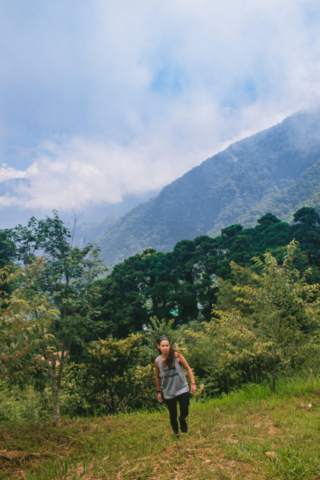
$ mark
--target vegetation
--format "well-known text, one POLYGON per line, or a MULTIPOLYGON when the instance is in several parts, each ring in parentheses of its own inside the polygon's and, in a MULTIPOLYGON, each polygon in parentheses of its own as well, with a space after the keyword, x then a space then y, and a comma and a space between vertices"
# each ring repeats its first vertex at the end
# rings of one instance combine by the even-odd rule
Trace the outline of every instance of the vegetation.
POLYGON ((9 296, 5 291, 0 297, 0 340, 1 350, 0 377, 21 384, 27 383, 31 374, 40 368, 38 363, 42 342, 50 342, 51 336, 49 331, 52 321, 56 316, 56 311, 52 309, 45 295, 36 291, 34 287, 35 281, 43 267, 42 261, 29 265, 27 269, 20 268, 13 271, 12 267, 8 266, 0 269, 0 281, 2 285, 16 285, 9 296))
POLYGON ((30 219, 29 224, 0 232, 0 478, 51 479, 97 479, 206 478, 316 479, 319 475, 318 427, 320 380, 320 217, 318 213, 320 168, 319 113, 292 117, 275 127, 231 146, 164 189, 158 196, 121 219, 102 239, 104 258, 128 258, 115 266, 108 277, 96 244, 74 245, 74 234, 63 223, 56 212, 45 220, 30 219), (164 407, 156 401, 154 378, 155 341, 163 333, 169 335, 174 346, 185 355, 194 372, 198 387, 193 403, 189 434, 178 443, 171 435, 168 421, 163 421, 164 407))
POLYGON ((320 217, 313 208, 304 207, 294 214, 294 221, 292 225, 282 222, 276 217, 269 213, 260 218, 256 227, 245 229, 240 225, 232 225, 222 230, 220 236, 213 238, 203 235, 193 240, 184 240, 176 244, 172 252, 165 253, 157 252, 150 248, 134 256, 115 266, 111 274, 105 279, 98 282, 102 297, 97 299, 96 307, 101 313, 99 318, 105 329, 105 334, 109 333, 119 337, 142 330, 148 323, 150 316, 155 316, 169 320, 174 317, 176 327, 192 320, 210 321, 218 290, 217 278, 231 279, 233 274, 230 265, 233 262, 242 267, 253 268, 252 258, 257 256, 261 258, 266 251, 270 251, 277 260, 282 262, 286 251, 286 245, 296 238, 300 247, 295 249, 293 264, 299 271, 304 272, 311 266, 307 280, 311 285, 320 281, 320 217))
POLYGON ((236 222, 241 224, 246 227, 254 226, 257 218, 268 212, 272 211, 274 215, 288 222, 292 222, 294 212, 305 206, 315 208, 320 211, 320 200, 319 195, 320 191, 319 187, 320 183, 320 159, 316 163, 309 168, 289 186, 281 190, 270 198, 264 200, 259 204, 252 207, 247 212, 236 219, 236 222))
POLYGON ((2 268, 6 265, 10 263, 14 258, 15 251, 15 247, 14 243, 10 240, 6 232, 4 231, 0 231, 0 268, 2 268))
MULTIPOLYGON (((31 343, 28 334, 37 328, 41 318, 40 313, 43 317, 49 304, 55 308, 56 314, 49 328, 47 324, 42 323, 50 335, 39 334, 37 339, 38 367, 41 372, 37 379, 37 386, 43 389, 48 381, 52 390, 55 422, 59 422, 60 418, 59 405, 59 397, 65 368, 70 354, 81 356, 85 343, 98 337, 99 325, 94 321, 95 312, 92 306, 92 301, 97 292, 94 281, 103 271, 102 263, 98 256, 98 250, 93 243, 81 248, 72 244, 71 233, 63 224, 55 212, 53 218, 47 218, 39 221, 32 217, 27 227, 19 226, 11 230, 4 231, 6 235, 15 246, 15 257, 18 262, 22 262, 25 266, 24 272, 31 272, 32 284, 25 285, 22 281, 17 290, 19 296, 17 302, 13 303, 17 296, 14 292, 9 301, 9 306, 14 308, 18 302, 26 310, 29 305, 23 325, 19 320, 22 315, 13 308, 14 319, 11 323, 20 342, 31 343), (36 254, 42 255, 44 260, 41 264, 41 268, 35 272, 32 262, 38 262, 36 254), (35 313, 30 310, 30 302, 35 313), (30 317, 33 313, 35 318, 30 317)), ((17 374, 21 375, 21 365, 11 361, 7 353, 5 363, 12 368, 16 368, 17 374)), ((17 348, 11 339, 7 342, 8 348, 15 352, 17 348)), ((18 360, 22 357, 20 352, 14 354, 18 360)), ((2 323, 8 323, 9 314, 2 323)))
POLYGON ((1 443, 0 458, 0 479, 23 478, 30 480, 58 480, 139 479, 155 478, 198 479, 269 479, 290 480, 295 479, 314 480, 318 478, 320 461, 318 444, 320 440, 319 422, 320 406, 319 400, 320 384, 319 378, 305 376, 283 380, 278 384, 278 395, 271 395, 267 385, 249 385, 244 389, 222 397, 202 402, 192 402, 189 423, 189 433, 177 441, 171 433, 164 408, 154 413, 136 412, 131 414, 70 420, 64 420, 59 427, 44 421, 39 425, 28 420, 17 428, 13 425, 2 426, 0 434, 1 443))
POLYGON ((293 241, 288 247, 283 264, 279 265, 275 258, 269 252, 264 255, 264 262, 257 258, 253 259, 258 273, 232 265, 237 271, 234 287, 229 282, 229 289, 225 285, 221 285, 218 304, 222 304, 223 310, 213 312, 217 318, 206 327, 212 336, 212 345, 220 341, 219 349, 222 357, 219 362, 228 365, 229 370, 233 369, 233 377, 241 375, 244 366, 250 366, 250 372, 245 372, 248 377, 254 375, 265 379, 274 394, 277 379, 289 369, 299 369, 307 357, 314 354, 320 347, 318 340, 320 329, 320 303, 319 299, 320 285, 309 285, 306 281, 310 270, 301 275, 299 271, 293 268, 294 258, 297 244, 293 241), (238 280, 247 276, 247 286, 238 280))
POLYGON ((91 342, 87 350, 86 363, 71 366, 66 386, 67 398, 65 408, 69 415, 73 416, 80 415, 100 415, 111 413, 126 412, 142 408, 155 408, 156 404, 154 393, 154 373, 152 364, 141 365, 139 361, 140 346, 142 341, 142 334, 131 335, 124 339, 117 340, 112 338, 91 342))
MULTIPOLYGON (((220 393, 247 382, 268 380, 273 391, 279 374, 301 367, 306 359, 317 355, 319 341, 318 282, 320 269, 320 217, 313 208, 304 207, 295 213, 293 225, 285 224, 270 213, 262 217, 255 228, 246 229, 236 224, 223 229, 220 236, 215 238, 205 236, 179 242, 171 253, 163 253, 148 249, 116 266, 106 279, 96 279, 103 270, 97 248, 92 243, 81 248, 72 246, 72 235, 57 216, 40 221, 32 218, 28 225, 4 232, 9 244, 14 246, 15 262, 23 262, 26 268, 4 267, 18 285, 11 295, 6 295, 3 301, 13 305, 18 294, 23 297, 18 307, 27 308, 40 308, 47 321, 46 325, 36 311, 35 320, 28 319, 26 332, 38 332, 33 344, 23 331, 22 322, 15 321, 19 342, 30 342, 25 358, 13 348, 13 340, 7 341, 2 370, 10 369, 10 378, 23 377, 24 368, 38 369, 38 373, 24 381, 43 391, 50 385, 56 423, 60 419, 59 398, 62 389, 68 399, 64 404, 64 411, 72 416, 113 413, 143 406, 154 407, 154 400, 147 400, 153 384, 154 342, 157 334, 167 331, 179 348, 183 350, 209 395, 220 393), (42 254, 45 261, 36 260, 35 253, 42 254), (42 320, 43 332, 39 331, 38 325, 42 320), (216 320, 211 321, 214 308, 216 320)), ((8 308, 3 305, 3 325, 9 324, 8 308)))

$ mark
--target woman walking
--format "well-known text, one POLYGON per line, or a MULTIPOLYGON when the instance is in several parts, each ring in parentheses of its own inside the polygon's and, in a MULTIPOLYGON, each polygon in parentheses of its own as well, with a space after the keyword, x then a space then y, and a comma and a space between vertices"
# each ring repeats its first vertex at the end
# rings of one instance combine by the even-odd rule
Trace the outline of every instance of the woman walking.
POLYGON ((157 400, 162 404, 162 399, 160 389, 160 382, 162 386, 164 399, 168 407, 170 415, 170 422, 174 433, 179 437, 179 431, 177 417, 177 403, 179 403, 180 409, 179 423, 181 432, 187 433, 188 427, 186 420, 188 415, 189 397, 189 389, 184 370, 185 368, 191 381, 191 392, 195 393, 197 389, 192 371, 184 357, 175 349, 171 346, 169 336, 163 335, 157 340, 157 347, 160 354, 155 361, 156 377, 157 400))

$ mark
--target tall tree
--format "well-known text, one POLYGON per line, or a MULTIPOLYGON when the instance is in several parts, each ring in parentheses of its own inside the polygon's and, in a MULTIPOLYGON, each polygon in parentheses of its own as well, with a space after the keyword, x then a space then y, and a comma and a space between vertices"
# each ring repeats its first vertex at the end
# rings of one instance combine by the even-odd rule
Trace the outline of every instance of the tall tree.
POLYGON ((6 232, 6 230, 0 230, 0 268, 2 268, 6 265, 10 264, 13 260, 15 255, 15 246, 13 242, 11 241, 6 232))
POLYGON ((296 240, 300 242, 302 248, 304 249, 308 256, 310 264, 320 270, 320 217, 317 213, 314 208, 307 207, 303 207, 294 214, 294 221, 293 232, 296 240))
POLYGON ((43 360, 43 365, 48 374, 53 394, 54 404, 54 421, 58 423, 60 418, 59 403, 59 395, 65 366, 70 356, 79 357, 84 353, 85 344, 98 338, 101 326, 95 319, 96 313, 92 304, 99 293, 98 288, 94 283, 104 270, 102 263, 99 257, 99 249, 92 243, 88 244, 83 247, 73 245, 71 232, 63 223, 55 211, 53 217, 38 221, 33 217, 26 227, 19 226, 6 232, 16 246, 16 259, 28 266, 33 262, 36 254, 44 256, 43 269, 34 285, 35 291, 43 292, 58 311, 58 315, 52 323, 50 330, 54 337, 49 343, 44 337, 41 343, 41 352, 43 360))

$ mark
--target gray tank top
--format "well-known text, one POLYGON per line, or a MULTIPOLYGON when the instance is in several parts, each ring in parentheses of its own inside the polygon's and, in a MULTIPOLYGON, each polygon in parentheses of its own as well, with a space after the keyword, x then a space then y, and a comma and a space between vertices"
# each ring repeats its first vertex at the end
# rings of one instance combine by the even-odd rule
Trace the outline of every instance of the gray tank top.
POLYGON ((173 368, 168 368, 163 362, 160 354, 157 358, 159 370, 159 374, 161 382, 163 389, 164 398, 169 399, 173 398, 176 396, 189 391, 188 385, 184 371, 183 367, 175 357, 174 362, 173 368))

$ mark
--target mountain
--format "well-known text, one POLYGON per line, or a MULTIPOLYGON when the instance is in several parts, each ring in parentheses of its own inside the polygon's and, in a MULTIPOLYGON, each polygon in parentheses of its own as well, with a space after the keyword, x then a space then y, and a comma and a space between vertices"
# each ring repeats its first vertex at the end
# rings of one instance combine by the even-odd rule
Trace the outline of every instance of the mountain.
MULTIPOLYGON (((89 241, 96 239, 103 231, 114 223, 122 216, 141 203, 149 199, 158 192, 154 190, 143 194, 125 195, 121 202, 112 204, 108 203, 103 203, 99 205, 91 204, 82 209, 73 210, 65 210, 59 213, 60 218, 70 227, 73 228, 74 217, 77 216, 77 224, 75 232, 75 243, 82 243, 84 240, 89 241)), ((11 228, 19 224, 26 225, 31 217, 41 218, 52 215, 52 209, 48 208, 25 208, 23 204, 22 198, 27 202, 30 198, 29 194, 30 188, 30 184, 28 179, 22 178, 15 178, 0 182, 0 229, 11 228)))
POLYGON ((164 188, 157 196, 135 208, 103 231, 98 238, 104 260, 109 264, 115 264, 149 246, 164 252, 171 250, 177 242, 183 239, 192 239, 202 234, 215 235, 219 234, 221 229, 241 219, 250 226, 263 214, 270 210, 278 210, 280 218, 286 219, 297 205, 301 206, 308 202, 318 205, 319 197, 317 180, 308 186, 308 179, 312 179, 315 172, 319 173, 317 162, 320 158, 320 111, 299 113, 287 118, 281 123, 231 145, 225 150, 213 156, 164 188), (280 209, 279 200, 285 203, 280 209))

